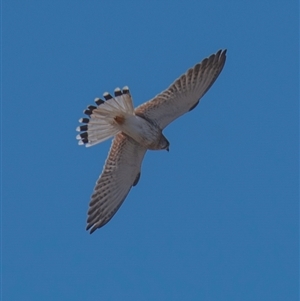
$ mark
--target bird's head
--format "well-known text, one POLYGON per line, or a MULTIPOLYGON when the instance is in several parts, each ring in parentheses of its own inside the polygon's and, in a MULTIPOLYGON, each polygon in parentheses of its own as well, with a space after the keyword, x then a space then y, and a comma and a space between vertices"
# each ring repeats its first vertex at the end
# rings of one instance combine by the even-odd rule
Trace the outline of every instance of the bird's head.
POLYGON ((165 150, 169 151, 170 142, 169 144, 169 142, 164 135, 161 135, 161 137, 159 143, 159 147, 161 150, 165 150))

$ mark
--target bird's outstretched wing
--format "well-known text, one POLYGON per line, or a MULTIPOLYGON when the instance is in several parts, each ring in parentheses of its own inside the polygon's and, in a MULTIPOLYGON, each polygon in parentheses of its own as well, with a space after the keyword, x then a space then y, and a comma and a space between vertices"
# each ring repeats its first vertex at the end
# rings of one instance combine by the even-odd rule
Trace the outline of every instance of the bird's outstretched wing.
POLYGON ((122 133, 118 133, 114 139, 102 173, 96 184, 89 206, 87 224, 88 222, 87 229, 92 233, 98 228, 99 228, 106 224, 114 215, 124 201, 132 186, 135 186, 139 180, 141 164, 146 151, 146 149, 129 137, 122 133))
POLYGON ((195 108, 199 102, 200 98, 204 95, 216 80, 223 68, 226 58, 226 50, 219 50, 218 52, 205 59, 200 63, 197 64, 174 82, 169 88, 161 93, 151 100, 139 106, 135 110, 135 114, 149 120, 153 121, 162 129, 174 120, 185 113, 195 108))

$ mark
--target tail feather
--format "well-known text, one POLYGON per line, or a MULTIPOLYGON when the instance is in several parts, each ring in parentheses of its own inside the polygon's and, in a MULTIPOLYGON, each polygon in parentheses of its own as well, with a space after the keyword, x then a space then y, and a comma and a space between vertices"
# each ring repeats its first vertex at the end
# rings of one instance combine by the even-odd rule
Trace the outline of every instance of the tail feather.
POLYGON ((122 92, 118 87, 114 92, 114 97, 107 92, 103 94, 105 101, 99 98, 94 99, 97 107, 91 105, 83 112, 91 118, 81 118, 78 122, 85 124, 76 128, 77 132, 82 132, 75 137, 79 140, 79 145, 92 146, 102 142, 116 135, 120 130, 120 128, 117 121, 129 115, 133 115, 134 111, 132 99, 128 87, 124 87, 122 92))

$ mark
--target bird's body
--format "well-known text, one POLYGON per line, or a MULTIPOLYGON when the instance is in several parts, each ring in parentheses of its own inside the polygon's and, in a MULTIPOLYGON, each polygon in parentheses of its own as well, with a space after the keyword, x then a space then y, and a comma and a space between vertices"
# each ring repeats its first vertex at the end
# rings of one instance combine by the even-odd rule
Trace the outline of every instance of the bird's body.
POLYGON ((160 145, 160 140, 162 136, 162 130, 158 126, 153 123, 151 123, 145 119, 136 115, 131 115, 124 119, 120 125, 120 131, 124 133, 129 136, 149 150, 157 150, 162 149, 160 145))
POLYGON ((132 187, 138 183, 140 177, 142 160, 147 150, 156 150, 169 149, 169 143, 162 131, 168 124, 180 116, 196 107, 200 99, 207 91, 221 72, 226 60, 226 50, 220 50, 192 68, 179 78, 167 89, 153 99, 141 105, 134 109, 132 99, 128 87, 124 87, 122 91, 117 87, 114 97, 107 93, 103 93, 105 100, 95 99, 97 106, 90 106, 83 112, 91 118, 83 118, 79 121, 84 124, 76 129, 82 133, 77 136, 80 144, 91 146, 104 141, 114 136, 111 148, 102 173, 96 184, 89 206, 87 226, 91 233, 106 224, 120 207, 132 187))

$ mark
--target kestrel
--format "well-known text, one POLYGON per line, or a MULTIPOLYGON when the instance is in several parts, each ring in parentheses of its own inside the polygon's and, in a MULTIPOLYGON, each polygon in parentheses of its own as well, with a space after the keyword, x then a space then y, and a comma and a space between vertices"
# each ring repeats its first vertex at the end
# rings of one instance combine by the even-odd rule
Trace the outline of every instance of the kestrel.
POLYGON ((105 101, 99 98, 95 99, 96 106, 91 105, 83 112, 90 118, 82 118, 78 121, 83 124, 75 129, 81 133, 76 137, 79 141, 79 145, 92 146, 108 139, 114 137, 109 153, 102 172, 96 183, 89 206, 87 224, 87 229, 92 233, 97 229, 105 225, 117 211, 133 186, 137 185, 141 174, 141 164, 147 150, 169 150, 169 142, 162 132, 167 125, 180 116, 194 109, 198 104, 201 98, 213 84, 223 69, 226 58, 226 50, 221 50, 210 56, 190 69, 180 77, 164 91, 148 101, 134 109, 131 95, 127 86, 122 89, 116 88, 114 92, 114 97, 107 92, 103 94, 105 101))

